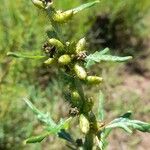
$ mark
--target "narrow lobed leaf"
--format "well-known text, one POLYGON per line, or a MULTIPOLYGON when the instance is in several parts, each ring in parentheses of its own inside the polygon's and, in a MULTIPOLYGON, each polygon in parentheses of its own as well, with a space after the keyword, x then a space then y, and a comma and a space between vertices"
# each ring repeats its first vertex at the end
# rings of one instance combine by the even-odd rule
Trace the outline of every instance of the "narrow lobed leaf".
POLYGON ((30 108, 40 121, 51 127, 51 128, 56 126, 55 122, 53 121, 51 117, 47 114, 42 113, 42 112, 35 107, 28 99, 24 99, 24 100, 30 108))
POLYGON ((106 140, 105 133, 103 131, 101 134, 100 141, 97 136, 96 138, 97 142, 96 140, 98 148, 101 150, 105 150, 106 146, 108 145, 108 141, 106 140))
POLYGON ((34 56, 30 55, 29 55, 21 53, 8 52, 7 55, 8 56, 15 57, 16 58, 20 58, 33 59, 41 59, 46 57, 47 56, 38 55, 36 56, 32 55, 34 56))
POLYGON ((30 107, 34 114, 36 114, 37 118, 41 121, 46 124, 47 128, 45 129, 47 132, 41 135, 32 137, 27 139, 25 142, 26 143, 33 143, 40 142, 46 137, 50 134, 59 134, 60 131, 64 129, 68 129, 69 126, 72 119, 72 117, 69 118, 65 120, 63 119, 60 120, 58 124, 56 124, 48 114, 45 114, 39 111, 28 99, 24 99, 28 106, 30 107))
POLYGON ((45 138, 49 135, 48 131, 47 133, 44 133, 40 135, 31 137, 25 140, 24 144, 25 142, 25 144, 30 143, 37 143, 42 141, 43 139, 44 141, 44 137, 45 138))
POLYGON ((121 62, 126 61, 130 59, 132 59, 132 57, 131 56, 121 57, 117 56, 105 55, 107 54, 104 55, 98 52, 95 52, 95 53, 88 56, 87 56, 86 60, 92 60, 96 62, 106 61, 121 62))
POLYGON ((104 150, 106 145, 107 145, 107 138, 110 134, 112 131, 112 129, 117 128, 121 128, 127 132, 131 134, 134 130, 138 130, 144 132, 150 132, 150 124, 148 123, 137 120, 133 120, 129 119, 131 118, 131 113, 132 115, 131 111, 128 111, 128 112, 119 117, 120 118, 115 119, 108 124, 103 130, 104 131, 100 131, 100 139, 102 140, 98 141, 98 145, 101 150, 104 150))
POLYGON ((109 52, 111 50, 109 48, 105 48, 105 49, 99 52, 102 56, 103 55, 109 52))
POLYGON ((74 13, 75 14, 83 10, 91 7, 100 2, 99 0, 91 2, 90 2, 82 5, 73 9, 72 9, 74 13))
POLYGON ((128 112, 124 114, 121 116, 119 117, 126 118, 130 119, 132 115, 132 111, 128 111, 128 112))
POLYGON ((106 129, 109 129, 118 128, 116 127, 124 129, 126 132, 131 133, 132 133, 133 130, 138 130, 144 132, 150 132, 150 124, 148 123, 137 120, 132 120, 130 119, 131 113, 132 112, 129 112, 125 114, 119 118, 115 119, 106 126, 106 129))
POLYGON ((72 117, 69 118, 65 120, 64 119, 60 119, 59 123, 54 126, 56 127, 51 128, 53 127, 48 126, 46 130, 51 133, 53 134, 57 134, 60 130, 64 129, 68 129, 69 126, 72 119, 72 117))
POLYGON ((75 143, 74 140, 70 134, 70 133, 67 132, 63 129, 61 130, 60 131, 58 134, 59 137, 71 143, 75 143))
POLYGON ((112 62, 122 62, 132 59, 132 56, 128 56, 124 57, 114 56, 107 54, 106 53, 110 50, 108 48, 104 49, 105 50, 99 52, 97 51, 93 54, 88 55, 85 60, 86 61, 85 66, 87 68, 88 68, 96 63, 100 63, 101 61, 112 62))

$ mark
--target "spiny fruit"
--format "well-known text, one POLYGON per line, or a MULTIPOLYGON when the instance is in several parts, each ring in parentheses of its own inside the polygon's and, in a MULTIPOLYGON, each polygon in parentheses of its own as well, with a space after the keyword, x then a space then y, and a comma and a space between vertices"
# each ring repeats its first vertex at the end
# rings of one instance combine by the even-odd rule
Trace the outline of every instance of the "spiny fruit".
POLYGON ((71 57, 69 55, 65 54, 61 56, 60 56, 58 60, 58 64, 59 63, 63 65, 68 65, 71 61, 71 57))
POLYGON ((86 81, 88 82, 86 83, 93 84, 100 84, 103 80, 103 78, 96 76, 87 76, 86 81))
POLYGON ((89 130, 90 129, 90 125, 88 120, 85 115, 81 114, 79 120, 79 125, 82 132, 86 134, 89 130))
POLYGON ((85 38, 81 38, 83 39, 80 39, 76 45, 76 52, 77 54, 83 51, 85 51, 86 47, 86 42, 85 38))
POLYGON ((32 3, 37 7, 41 9, 46 9, 50 7, 53 3, 54 2, 48 1, 44 0, 46 1, 40 0, 32 0, 32 3))
POLYGON ((44 62, 46 65, 50 65, 54 63, 55 59, 54 61, 54 58, 50 58, 48 59, 44 62))
POLYGON ((81 98, 78 92, 79 91, 73 91, 71 94, 71 98, 73 105, 78 106, 80 103, 81 98))
POLYGON ((65 48, 64 47, 63 43, 58 40, 54 38, 52 38, 48 40, 48 44, 55 46, 58 50, 61 49, 61 50, 65 48))
POLYGON ((73 101, 76 101, 80 100, 80 96, 78 92, 79 91, 73 91, 71 94, 71 98, 72 96, 73 101))
POLYGON ((76 74, 79 79, 84 80, 87 76, 87 74, 84 68, 81 66, 77 64, 75 64, 74 69, 74 70, 76 74))
POLYGON ((56 11, 58 12, 53 15, 53 20, 56 22, 61 23, 65 23, 70 19, 71 19, 73 15, 73 11, 71 10, 69 10, 64 12, 58 11, 56 11))

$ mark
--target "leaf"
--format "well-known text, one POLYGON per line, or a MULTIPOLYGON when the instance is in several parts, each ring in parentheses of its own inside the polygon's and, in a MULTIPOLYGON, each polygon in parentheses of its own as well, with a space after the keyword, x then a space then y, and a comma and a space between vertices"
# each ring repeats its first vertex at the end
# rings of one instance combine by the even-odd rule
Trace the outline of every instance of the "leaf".
POLYGON ((130 112, 132 111, 130 111, 126 113, 119 117, 120 118, 115 119, 111 122, 101 131, 100 132, 100 141, 98 141, 98 147, 102 150, 104 150, 106 147, 108 143, 107 142, 107 138, 112 131, 113 128, 121 128, 125 130, 126 132, 131 133, 134 131, 132 130, 138 130, 144 132, 150 132, 150 124, 148 123, 143 122, 138 120, 131 120, 130 118, 132 113, 130 112))
POLYGON ((45 114, 38 110, 28 99, 24 99, 27 104, 31 109, 33 112, 37 117, 40 121, 46 124, 47 128, 45 129, 47 132, 41 135, 32 137, 27 139, 25 142, 26 143, 31 143, 40 142, 46 137, 50 134, 59 134, 59 132, 63 129, 68 129, 70 123, 72 119, 72 117, 69 118, 65 120, 63 119, 60 120, 58 124, 56 124, 48 114, 45 114))
POLYGON ((123 62, 128 60, 132 58, 131 56, 122 57, 107 55, 99 55, 99 53, 95 53, 95 55, 92 55, 87 58, 88 59, 90 59, 97 62, 104 61, 108 61, 119 62, 123 62))
POLYGON ((92 60, 88 60, 88 62, 86 59, 87 63, 86 61, 85 66, 87 69, 91 67, 91 66, 95 64, 96 63, 92 60))
POLYGON ((49 135, 48 131, 47 133, 44 133, 40 135, 31 137, 25 140, 25 144, 30 143, 35 143, 40 142, 49 135))
MULTIPOLYGON (((58 137, 60 135, 60 131, 65 129, 68 128, 69 124, 71 120, 71 118, 70 118, 66 120, 65 120, 59 124, 54 126, 54 127, 49 126, 49 127, 46 128, 47 131, 49 131, 45 133, 38 136, 34 136, 29 138, 26 140, 25 139, 25 143, 33 143, 40 142, 45 138, 51 134, 56 134, 54 135, 58 134, 58 137)), ((69 141, 72 142, 74 141, 69 141)))
POLYGON ((132 112, 129 112, 120 117, 116 119, 115 119, 106 126, 105 129, 109 129, 118 128, 116 127, 124 129, 126 132, 131 133, 134 131, 132 130, 138 130, 144 132, 150 132, 150 124, 148 123, 137 120, 132 120, 130 119, 131 113, 132 112))
POLYGON ((107 54, 106 53, 110 50, 107 48, 105 49, 104 50, 99 52, 97 51, 93 54, 89 54, 91 55, 87 56, 85 60, 86 61, 85 65, 87 69, 88 68, 93 65, 97 62, 98 63, 102 61, 117 62, 122 62, 126 61, 130 59, 132 59, 132 57, 130 56, 122 57, 114 56, 107 54))
POLYGON ((119 117, 125 118, 129 118, 127 119, 131 118, 132 114, 131 110, 130 112, 129 110, 128 112, 124 114, 121 116, 119 117))
POLYGON ((105 49, 99 52, 102 56, 103 55, 109 52, 111 50, 109 48, 105 48, 105 49))
POLYGON ((58 128, 61 129, 68 129, 70 123, 72 119, 72 117, 69 118, 65 120, 63 119, 61 119, 58 125, 58 128))
POLYGON ((99 118, 102 122, 104 119, 104 96, 102 92, 100 92, 99 97, 99 101, 98 114, 98 120, 99 118))
POLYGON ((8 56, 14 57, 17 58, 21 58, 34 59, 41 59, 47 57, 45 56, 40 55, 34 56, 21 53, 8 52, 7 55, 8 56))
POLYGON ((24 100, 31 109, 33 112, 37 117, 40 121, 51 127, 55 127, 56 125, 54 121, 52 119, 48 114, 49 113, 45 114, 43 113, 34 106, 28 99, 24 99, 24 100))
POLYGON ((60 120, 58 124, 54 125, 56 126, 54 127, 53 128, 49 126, 49 127, 46 128, 47 131, 53 134, 57 134, 60 130, 64 129, 68 129, 70 123, 72 119, 72 117, 69 118, 65 120, 63 119, 60 120))
POLYGON ((72 10, 74 14, 75 14, 83 10, 91 7, 100 2, 99 0, 96 1, 92 2, 91 2, 84 4, 80 5, 80 6, 73 9, 72 10))
POLYGON ((104 150, 108 144, 108 142, 105 136, 105 132, 102 132, 101 134, 100 141, 97 136, 97 146, 98 146, 100 150, 104 150))
MULTIPOLYGON (((99 55, 103 55, 109 52, 111 50, 108 48, 103 49, 105 50, 99 51, 99 55)), ((95 64, 96 63, 92 60, 89 60, 86 65, 89 66, 91 66, 95 64)), ((89 68, 88 66, 87 68, 89 68)))
POLYGON ((59 137, 69 142, 74 144, 75 142, 70 134, 63 129, 61 130, 60 131, 58 134, 59 137))

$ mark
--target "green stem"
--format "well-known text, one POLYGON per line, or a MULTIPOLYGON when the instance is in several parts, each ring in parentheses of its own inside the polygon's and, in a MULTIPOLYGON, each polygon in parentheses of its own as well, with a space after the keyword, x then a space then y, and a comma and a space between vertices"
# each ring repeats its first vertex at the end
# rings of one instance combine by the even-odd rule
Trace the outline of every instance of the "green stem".
POLYGON ((81 82, 77 79, 74 79, 74 85, 76 89, 79 93, 81 97, 82 101, 85 101, 85 97, 83 89, 81 82))
MULTIPOLYGON (((95 118, 95 116, 92 112, 92 110, 91 110, 87 112, 83 112, 82 108, 85 107, 82 105, 86 105, 86 99, 82 85, 81 81, 79 79, 73 78, 72 77, 73 81, 73 84, 71 84, 70 89, 71 90, 76 89, 81 97, 81 106, 79 106, 80 108, 77 108, 80 110, 81 109, 81 112, 79 113, 83 113, 87 116, 88 116, 89 123, 92 123, 93 124, 89 131, 85 136, 85 141, 83 147, 84 150, 92 150, 94 143, 94 139, 95 133, 92 131, 97 131, 95 129, 97 126, 97 122, 95 118), (90 116, 89 114, 90 111, 90 116), (92 118, 91 116, 92 113, 92 118), (94 127, 94 130, 93 129, 94 127)), ((51 19, 50 20, 52 25, 54 29, 58 36, 59 40, 63 42, 64 44, 65 42, 65 40, 63 36, 62 30, 60 24, 59 24, 55 22, 51 19)), ((49 18, 52 18, 52 15, 56 12, 54 8, 51 8, 46 11, 47 15, 48 13, 49 18)))
POLYGON ((90 131, 86 134, 85 138, 84 147, 83 145, 84 150, 92 150, 93 146, 94 138, 94 134, 90 131))
POLYGON ((53 8, 48 8, 46 11, 47 14, 49 19, 50 19, 51 24, 54 29, 55 33, 56 32, 59 39, 61 41, 64 43, 65 42, 64 39, 62 32, 62 30, 60 26, 61 26, 61 25, 55 22, 51 19, 53 14, 56 13, 55 9, 53 8))

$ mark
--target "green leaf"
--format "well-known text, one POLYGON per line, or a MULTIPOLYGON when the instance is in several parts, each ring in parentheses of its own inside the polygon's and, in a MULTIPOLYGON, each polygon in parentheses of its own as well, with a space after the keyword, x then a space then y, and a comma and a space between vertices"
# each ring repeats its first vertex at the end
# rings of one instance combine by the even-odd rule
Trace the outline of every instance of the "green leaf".
POLYGON ((96 55, 92 55, 87 58, 88 59, 90 59, 97 62, 104 61, 108 61, 119 62, 123 62, 128 60, 132 58, 131 56, 122 57, 107 55, 101 55, 100 53, 100 56, 98 52, 96 53, 94 54, 96 55))
POLYGON ((130 119, 132 115, 132 113, 133 112, 129 111, 128 112, 124 114, 121 116, 119 117, 126 118, 130 119))
POLYGON ((73 144, 75 143, 75 142, 71 135, 69 134, 71 133, 66 132, 63 128, 58 134, 59 137, 73 144))
POLYGON ((73 9, 72 10, 74 14, 75 14, 83 10, 91 7, 100 2, 99 0, 93 2, 91 2, 81 5, 80 6, 73 9))
POLYGON ((41 59, 46 57, 47 56, 42 56, 40 55, 34 56, 21 53, 8 52, 7 55, 8 56, 14 57, 17 58, 21 58, 34 59, 41 59))
POLYGON ((121 128, 127 132, 132 134, 133 130, 138 130, 144 132, 150 132, 150 124, 148 123, 143 122, 138 120, 133 120, 129 119, 131 118, 131 113, 132 115, 131 111, 130 111, 126 113, 119 117, 120 118, 115 119, 111 122, 101 131, 100 132, 100 141, 98 143, 98 147, 102 150, 104 150, 106 147, 108 143, 107 142, 107 138, 110 134, 111 133, 113 128, 121 128))
POLYGON ((59 135, 61 130, 67 129, 69 127, 70 121, 73 119, 71 117, 65 120, 61 119, 59 123, 54 125, 55 126, 51 126, 51 125, 46 128, 47 131, 49 131, 40 135, 31 137, 26 140, 25 139, 25 143, 32 143, 41 142, 43 139, 51 134, 56 134, 54 135, 58 134, 59 135))
POLYGON ((69 126, 70 122, 72 119, 72 117, 69 118, 65 120, 63 119, 60 120, 58 124, 56 124, 48 114, 48 113, 45 114, 43 113, 34 106, 28 99, 24 99, 27 104, 31 109, 33 112, 41 122, 45 123, 48 127, 47 128, 48 131, 54 134, 61 130, 62 129, 67 129, 69 126))
POLYGON ((99 52, 99 54, 103 55, 109 52, 111 50, 109 48, 105 48, 105 49, 99 52))
POLYGON ((100 92, 99 97, 99 101, 98 114, 98 120, 99 118, 101 122, 102 121, 104 120, 104 112, 105 114, 104 109, 104 96, 102 92, 100 92))
POLYGON ((40 142, 50 134, 47 132, 45 133, 44 133, 40 135, 31 137, 25 140, 25 144, 30 143, 35 143, 40 142))
POLYGON ((85 66, 87 69, 94 65, 95 63, 95 61, 91 60, 86 60, 85 66))
POLYGON ((70 123, 72 119, 72 117, 71 117, 67 119, 66 120, 62 119, 59 121, 58 128, 61 129, 68 129, 70 123))
POLYGON ((31 109, 33 112, 41 122, 45 123, 46 125, 51 127, 55 127, 57 125, 55 123, 52 119, 48 114, 48 113, 45 114, 43 113, 34 106, 28 99, 24 99, 24 100, 31 109))
POLYGON ((143 122, 138 120, 132 120, 130 119, 131 113, 132 112, 129 112, 120 117, 114 120, 108 124, 105 128, 106 129, 121 128, 125 130, 126 132, 131 133, 134 131, 132 130, 138 130, 144 132, 150 132, 150 124, 148 123, 143 122))
POLYGON ((54 127, 53 128, 49 126, 49 127, 46 128, 47 131, 53 134, 57 134, 60 130, 64 129, 68 129, 70 123, 72 119, 72 117, 69 118, 65 120, 63 119, 60 120, 58 124, 54 125, 56 126, 54 127))
POLYGON ((105 135, 105 132, 102 132, 100 137, 100 141, 97 136, 97 146, 98 146, 100 150, 104 150, 108 144, 108 142, 105 135))
POLYGON ((97 50, 94 54, 90 54, 90 55, 86 57, 85 62, 86 60, 85 67, 88 68, 96 63, 98 63, 102 61, 115 62, 122 62, 126 61, 130 59, 132 59, 132 57, 130 56, 122 57, 114 56, 107 54, 106 53, 110 50, 108 48, 104 49, 105 50, 98 52, 97 50))
POLYGON ((41 135, 32 137, 27 139, 25 142, 26 143, 31 143, 40 142, 46 137, 50 134, 59 134, 59 132, 63 129, 68 129, 69 126, 72 119, 72 117, 69 118, 65 120, 63 119, 60 120, 58 124, 56 124, 48 114, 45 114, 43 113, 34 106, 28 99, 24 99, 27 104, 31 109, 33 112, 41 122, 45 123, 47 127, 46 127, 45 131, 46 129, 47 132, 41 135))

